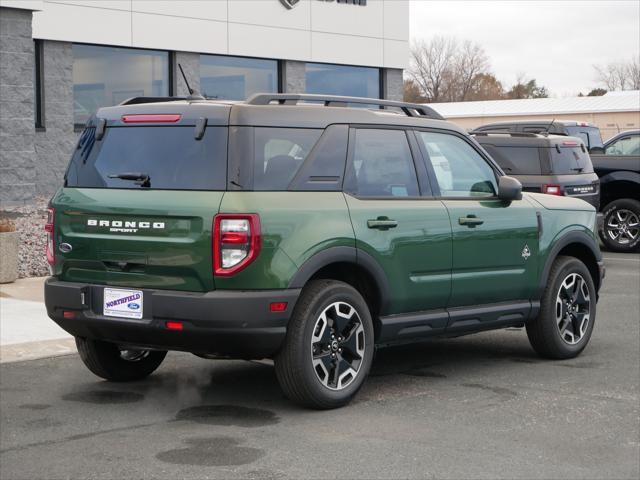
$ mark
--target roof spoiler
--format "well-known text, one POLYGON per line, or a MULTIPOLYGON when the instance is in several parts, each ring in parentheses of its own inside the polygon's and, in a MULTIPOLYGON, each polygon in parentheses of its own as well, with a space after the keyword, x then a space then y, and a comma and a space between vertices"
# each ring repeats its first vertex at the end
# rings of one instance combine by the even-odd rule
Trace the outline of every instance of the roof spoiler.
POLYGON ((368 105, 376 105, 382 107, 387 107, 398 108, 406 115, 410 117, 424 117, 439 120, 444 120, 444 118, 434 110, 426 105, 371 98, 339 96, 333 96, 309 94, 268 94, 261 93, 251 96, 245 103, 249 105, 295 105, 299 102, 311 102, 320 103, 328 107, 346 107, 351 104, 368 105))

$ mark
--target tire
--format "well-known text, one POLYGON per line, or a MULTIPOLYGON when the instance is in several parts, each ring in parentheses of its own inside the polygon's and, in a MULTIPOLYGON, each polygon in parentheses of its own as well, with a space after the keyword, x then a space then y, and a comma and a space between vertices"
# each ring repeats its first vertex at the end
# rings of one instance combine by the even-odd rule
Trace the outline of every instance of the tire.
POLYGON ((541 305, 538 317, 527 324, 526 329, 529 340, 535 351, 542 357, 553 359, 563 359, 574 358, 582 352, 588 343, 592 334, 596 317, 596 292, 594 283, 588 268, 579 260, 573 257, 559 256, 552 265, 547 284, 541 300, 541 305))
POLYGON ((284 394, 291 400, 303 406, 318 409, 332 409, 348 404, 361 387, 371 367, 374 349, 374 332, 369 308, 360 293, 348 284, 332 280, 315 280, 305 286, 296 305, 288 326, 284 346, 275 359, 275 372, 284 394))
POLYGON ((626 253, 631 252, 640 251, 640 201, 632 199, 619 199, 608 204, 603 210, 603 229, 599 233, 601 239, 607 248, 612 251, 626 253))
POLYGON ((112 343, 78 337, 75 338, 77 349, 82 360, 88 369, 97 376, 110 381, 119 382, 133 381, 143 379, 152 373, 160 366, 166 355, 167 351, 131 350, 122 350, 112 343))

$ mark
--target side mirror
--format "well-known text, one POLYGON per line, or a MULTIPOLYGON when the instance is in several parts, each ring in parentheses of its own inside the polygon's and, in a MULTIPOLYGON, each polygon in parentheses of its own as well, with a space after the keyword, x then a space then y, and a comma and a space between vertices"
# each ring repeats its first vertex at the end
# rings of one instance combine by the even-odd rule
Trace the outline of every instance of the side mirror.
POLYGON ((503 176, 499 178, 498 196, 501 200, 508 201, 522 200, 522 185, 519 180, 515 178, 507 176, 503 176))
POLYGON ((603 154, 605 153, 605 149, 602 147, 593 147, 589 149, 589 153, 596 154, 603 154))

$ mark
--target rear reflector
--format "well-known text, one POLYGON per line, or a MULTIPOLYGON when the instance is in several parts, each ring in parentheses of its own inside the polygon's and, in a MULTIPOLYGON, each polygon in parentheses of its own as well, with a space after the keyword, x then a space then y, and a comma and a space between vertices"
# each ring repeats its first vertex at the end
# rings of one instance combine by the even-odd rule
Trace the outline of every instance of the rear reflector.
POLYGON ((63 317, 66 319, 74 319, 76 316, 76 312, 72 311, 63 311, 63 317))
POLYGON ((166 321, 165 324, 166 328, 170 330, 178 331, 182 331, 183 329, 183 324, 182 322, 174 321, 166 321))
POLYGON ((125 123, 175 123, 181 119, 181 114, 132 114, 122 116, 122 121, 125 123))
POLYGON ((273 312, 282 312, 286 310, 288 303, 286 302, 272 302, 270 305, 270 311, 273 312))

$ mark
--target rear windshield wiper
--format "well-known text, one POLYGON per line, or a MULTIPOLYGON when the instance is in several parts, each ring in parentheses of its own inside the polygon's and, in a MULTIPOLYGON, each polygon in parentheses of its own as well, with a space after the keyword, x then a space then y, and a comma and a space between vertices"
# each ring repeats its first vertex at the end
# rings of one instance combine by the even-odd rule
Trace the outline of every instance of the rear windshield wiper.
POLYGON ((108 178, 135 181, 135 184, 144 187, 150 187, 151 185, 150 181, 151 177, 147 173, 139 172, 123 172, 125 173, 113 174, 108 175, 108 178))
POLYGON ((582 172, 584 169, 584 167, 578 167, 574 168, 571 168, 572 171, 582 172))

